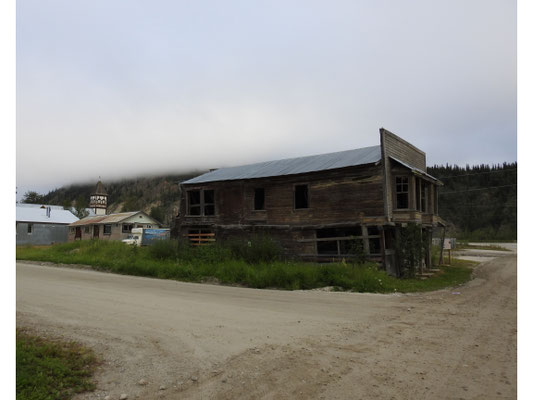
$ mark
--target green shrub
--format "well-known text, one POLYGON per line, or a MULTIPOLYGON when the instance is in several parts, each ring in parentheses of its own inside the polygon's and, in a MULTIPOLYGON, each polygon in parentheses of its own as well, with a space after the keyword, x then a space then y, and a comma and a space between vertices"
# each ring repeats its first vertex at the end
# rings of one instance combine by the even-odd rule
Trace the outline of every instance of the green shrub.
POLYGON ((227 241, 224 245, 228 248, 232 257, 243 260, 250 264, 265 263, 272 262, 281 259, 282 249, 279 243, 268 235, 255 235, 248 239, 227 241))

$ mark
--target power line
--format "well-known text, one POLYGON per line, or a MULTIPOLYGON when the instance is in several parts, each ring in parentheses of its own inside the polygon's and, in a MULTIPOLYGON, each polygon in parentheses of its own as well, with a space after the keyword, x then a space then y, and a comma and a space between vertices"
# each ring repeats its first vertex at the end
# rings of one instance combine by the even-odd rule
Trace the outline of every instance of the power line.
POLYGON ((509 185, 505 185, 489 187, 472 189, 460 191, 453 191, 439 192, 439 195, 454 193, 462 193, 476 191, 487 190, 499 188, 510 187, 517 186, 517 184, 513 184, 509 185))

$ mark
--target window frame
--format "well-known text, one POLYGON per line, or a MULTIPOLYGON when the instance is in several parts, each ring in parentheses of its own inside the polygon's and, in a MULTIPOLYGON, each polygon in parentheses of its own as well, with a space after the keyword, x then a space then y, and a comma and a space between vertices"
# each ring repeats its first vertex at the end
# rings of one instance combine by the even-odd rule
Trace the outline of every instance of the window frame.
POLYGON ((33 225, 32 223, 28 223, 27 226, 27 234, 29 235, 33 234, 33 225))
POLYGON ((294 184, 293 189, 293 210, 307 210, 311 208, 310 203, 310 188, 308 183, 297 183, 299 184, 294 184), (306 189, 306 207, 297 207, 296 194, 297 196, 297 188, 299 187, 305 187, 306 189))
POLYGON ((130 233, 131 235, 132 231, 133 227, 134 229, 134 224, 126 223, 128 224, 122 224, 121 231, 123 233, 130 233), (128 230, 125 229, 126 226, 130 226, 130 229, 128 230))
POLYGON ((216 196, 216 190, 211 188, 203 188, 201 189, 192 189, 186 190, 185 194, 186 204, 186 217, 213 217, 217 215, 216 196), (191 214, 190 194, 188 194, 194 192, 199 192, 199 203, 192 204, 194 208, 199 207, 199 214, 191 214), (205 198, 205 192, 212 192, 212 202, 206 203, 205 198), (206 213, 206 207, 212 207, 212 213, 206 213))
POLYGON ((254 187, 253 206, 253 211, 266 211, 266 201, 265 188, 263 187, 256 187, 255 189, 254 187), (257 197, 258 191, 262 191, 262 208, 257 208, 257 197))
POLYGON ((111 235, 112 233, 112 224, 104 224, 103 227, 103 235, 111 235), (108 229, 110 231, 107 231, 107 227, 108 229))
POLYGON ((410 195, 409 191, 410 187, 409 176, 407 175, 395 175, 394 184, 394 194, 395 192, 394 200, 394 210, 410 210, 409 205, 410 195), (406 206, 400 208, 398 204, 398 195, 406 195, 406 206), (405 182, 398 183, 398 179, 405 179, 405 182), (398 191, 398 185, 402 185, 402 191, 398 191), (407 188, 404 192, 404 185, 407 185, 407 188))

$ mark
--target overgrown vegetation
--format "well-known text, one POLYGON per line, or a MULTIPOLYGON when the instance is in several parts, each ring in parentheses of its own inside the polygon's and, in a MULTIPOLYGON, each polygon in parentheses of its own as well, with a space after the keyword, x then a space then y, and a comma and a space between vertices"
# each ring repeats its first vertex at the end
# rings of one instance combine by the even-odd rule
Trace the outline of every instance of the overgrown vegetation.
POLYGON ((218 282, 224 284, 235 284, 255 288, 272 288, 292 290, 331 287, 341 290, 382 293, 432 290, 462 283, 468 280, 471 273, 470 264, 459 264, 443 269, 442 273, 423 281, 416 279, 397 279, 389 276, 374 263, 350 264, 343 262, 338 263, 320 264, 281 260, 278 246, 268 238, 259 236, 242 243, 235 242, 195 247, 172 240, 159 242, 150 247, 129 246, 119 242, 94 240, 59 244, 45 248, 29 247, 17 247, 17 259, 47 261, 58 263, 91 265, 95 270, 107 271, 116 273, 195 282, 218 282))
POLYGON ((517 236, 517 162, 489 166, 485 164, 462 167, 454 165, 428 167, 428 173, 440 179, 444 184, 439 193, 439 213, 441 217, 455 226, 456 232, 451 233, 459 239, 474 241, 503 241, 516 240, 517 236))
POLYGON ((94 390, 95 386, 91 378, 97 364, 97 359, 92 351, 73 342, 63 342, 41 338, 23 330, 17 329, 16 338, 16 394, 18 400, 57 400, 70 399, 74 394, 86 391, 94 390))

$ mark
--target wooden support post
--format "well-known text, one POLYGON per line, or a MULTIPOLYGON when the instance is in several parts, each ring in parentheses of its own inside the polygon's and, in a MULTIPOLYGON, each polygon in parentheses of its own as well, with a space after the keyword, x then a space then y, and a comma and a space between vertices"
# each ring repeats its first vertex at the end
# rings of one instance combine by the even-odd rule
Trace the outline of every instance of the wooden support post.
POLYGON ((370 254, 369 243, 368 233, 368 229, 366 225, 362 225, 361 228, 362 228, 363 244, 365 254, 368 255, 370 254))
POLYGON ((443 227, 443 231, 441 243, 441 249, 440 254, 439 265, 442 265, 443 261, 443 254, 444 244, 446 229, 446 227, 443 227))

